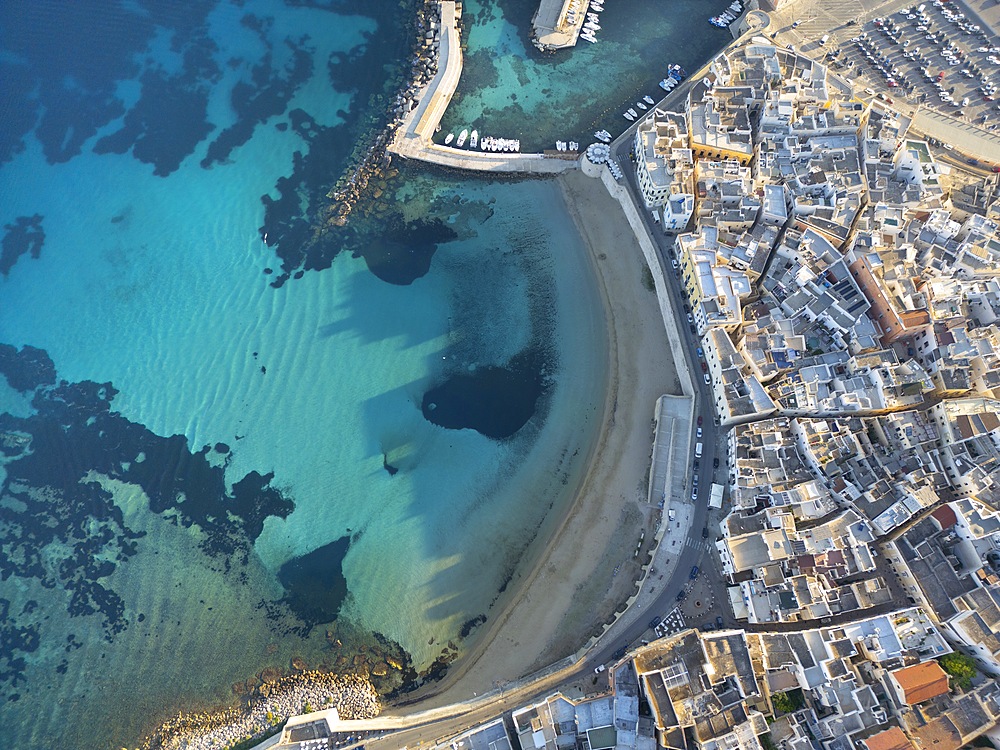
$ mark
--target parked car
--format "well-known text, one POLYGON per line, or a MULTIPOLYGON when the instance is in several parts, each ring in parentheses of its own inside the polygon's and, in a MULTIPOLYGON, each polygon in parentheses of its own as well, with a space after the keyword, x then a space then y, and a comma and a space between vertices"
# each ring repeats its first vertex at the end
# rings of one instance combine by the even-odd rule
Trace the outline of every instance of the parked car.
MULTIPOLYGON (((718 459, 717 457, 713 459, 713 468, 718 468, 720 464, 719 457, 718 459)), ((1000 169, 997 170, 1000 171, 1000 169)))
POLYGON ((696 438, 700 439, 703 435, 703 428, 701 427, 697 427, 696 432, 696 438))
POLYGON ((686 591, 682 590, 677 594, 676 599, 677 602, 683 601, 686 597, 686 591))
POLYGON ((651 629, 655 629, 661 622, 662 618, 658 617, 654 617, 650 622, 648 627, 651 629))
POLYGON ((599 674, 605 671, 607 667, 603 664, 599 664, 594 670, 595 674, 599 674))
POLYGON ((721 616, 717 616, 715 621, 716 627, 720 629, 724 627, 724 622, 722 617, 721 616))
POLYGON ((707 527, 702 528, 702 537, 703 539, 707 539, 709 535, 709 533, 707 527))
POLYGON ((700 415, 697 417, 697 421, 696 424, 700 427, 703 423, 703 417, 704 416, 700 415))
POLYGON ((704 381, 706 385, 710 385, 711 381, 710 377, 708 373, 705 373, 703 377, 704 381))
POLYGON ((698 566, 693 566, 690 572, 689 577, 691 580, 696 579, 699 573, 699 569, 698 566))

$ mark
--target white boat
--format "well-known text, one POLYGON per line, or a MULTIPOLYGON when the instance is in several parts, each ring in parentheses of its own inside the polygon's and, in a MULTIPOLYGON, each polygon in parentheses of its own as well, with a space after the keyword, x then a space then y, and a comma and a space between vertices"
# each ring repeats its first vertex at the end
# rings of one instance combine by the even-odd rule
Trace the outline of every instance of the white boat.
POLYGON ((669 83, 670 79, 664 79, 659 82, 659 87, 665 91, 669 91, 671 87, 669 83))
POLYGON ((596 43, 597 39, 593 35, 585 33, 581 33, 579 37, 590 43, 596 43))
POLYGON ((648 109, 646 105, 642 102, 637 102, 636 105, 639 109, 644 111, 648 109))
POLYGON ((596 13, 588 12, 587 14, 587 18, 586 20, 596 23, 599 21, 599 17, 596 13))
POLYGON ((646 95, 642 98, 647 104, 651 105, 655 104, 655 102, 650 96, 646 95))
POLYGON ((469 145, 471 149, 475 149, 478 144, 478 131, 474 129, 471 134, 470 137, 469 145))
POLYGON ((465 143, 468 136, 468 131, 465 129, 463 129, 460 134, 456 142, 456 147, 461 148, 463 147, 465 143))
POLYGON ((629 108, 627 111, 631 114, 634 119, 636 116, 637 118, 638 114, 634 108, 629 108))
POLYGON ((633 121, 635 117, 635 116, 626 111, 623 115, 624 118, 629 121, 633 121))
POLYGON ((446 137, 444 141, 444 145, 449 145, 454 139, 455 138, 454 133, 449 133, 446 137))

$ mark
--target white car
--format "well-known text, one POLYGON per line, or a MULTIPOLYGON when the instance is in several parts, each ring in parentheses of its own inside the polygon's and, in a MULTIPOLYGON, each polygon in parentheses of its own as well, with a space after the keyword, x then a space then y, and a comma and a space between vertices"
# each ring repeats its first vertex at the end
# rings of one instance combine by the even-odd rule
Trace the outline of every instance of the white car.
POLYGON ((706 372, 703 377, 704 381, 706 385, 710 385, 711 383, 710 375, 706 372))
POLYGON ((697 427, 696 432, 696 438, 700 439, 703 435, 703 428, 701 427, 697 427))
POLYGON ((601 664, 594 669, 595 674, 599 674, 605 671, 606 669, 606 665, 602 664, 601 664))

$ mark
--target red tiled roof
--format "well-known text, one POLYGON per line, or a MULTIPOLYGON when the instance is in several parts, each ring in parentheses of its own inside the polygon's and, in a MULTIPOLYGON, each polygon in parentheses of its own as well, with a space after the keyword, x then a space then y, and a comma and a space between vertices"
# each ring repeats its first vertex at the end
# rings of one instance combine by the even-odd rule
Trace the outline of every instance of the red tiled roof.
POLYGON ((913 750, 913 746, 909 740, 899 727, 894 726, 890 728, 863 740, 869 750, 913 750))
POLYGON ((942 529, 947 529, 957 523, 957 517, 953 509, 948 505, 942 505, 931 513, 933 517, 938 523, 942 529))
POLYGON ((891 674, 902 690, 905 702, 910 705, 920 703, 940 695, 946 694, 949 690, 949 680, 947 674, 936 661, 930 661, 893 671, 891 674))

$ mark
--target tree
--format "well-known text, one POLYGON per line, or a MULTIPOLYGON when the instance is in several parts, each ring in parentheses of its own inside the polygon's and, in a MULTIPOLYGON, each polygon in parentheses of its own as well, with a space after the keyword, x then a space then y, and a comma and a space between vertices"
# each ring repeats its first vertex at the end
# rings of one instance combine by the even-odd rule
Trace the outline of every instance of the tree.
POLYGON ((791 713, 797 710, 803 706, 803 700, 800 690, 776 693, 772 695, 772 704, 775 710, 782 713, 791 713))
POLYGON ((949 674, 953 679, 955 684, 963 690, 968 690, 971 686, 972 679, 976 677, 978 673, 974 660, 970 657, 964 654, 955 652, 944 655, 939 659, 939 663, 943 670, 949 674))

